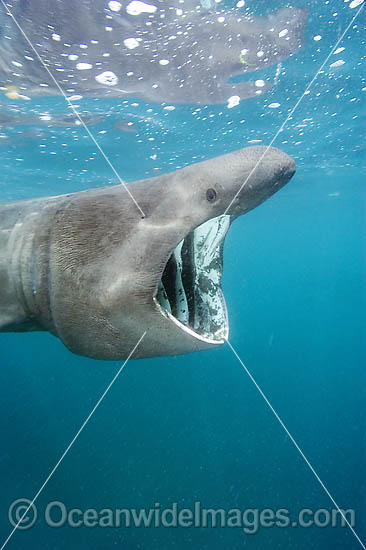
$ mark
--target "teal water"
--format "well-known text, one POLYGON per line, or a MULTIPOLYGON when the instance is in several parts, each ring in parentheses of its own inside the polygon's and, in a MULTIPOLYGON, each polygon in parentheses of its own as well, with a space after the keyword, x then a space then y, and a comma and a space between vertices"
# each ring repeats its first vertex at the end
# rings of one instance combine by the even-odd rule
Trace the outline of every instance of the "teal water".
MULTIPOLYGON (((357 535, 366 542, 365 416, 366 242, 365 42, 366 14, 364 9, 339 46, 346 48, 330 59, 274 144, 290 154, 297 161, 297 172, 292 181, 270 200, 235 222, 226 238, 223 286, 230 317, 230 341, 341 508, 355 509, 357 535), (337 58, 346 61, 342 66, 328 68, 337 58)), ((332 503, 227 345, 218 350, 178 357, 131 361, 127 366, 38 499, 39 519, 33 529, 15 532, 8 549, 158 549, 165 548, 277 550, 350 549, 362 547, 347 527, 259 527, 257 534, 244 533, 241 528, 156 528, 48 527, 41 514, 50 501, 63 501, 68 509, 153 508, 158 501, 162 509, 177 501, 180 508, 193 508, 196 501, 206 508, 290 509, 293 519, 302 508, 333 510, 332 503)), ((243 147, 253 140, 268 144, 358 9, 339 0, 331 2, 308 2, 309 17, 304 51, 285 61, 277 86, 261 97, 244 101, 232 110, 222 106, 181 106, 167 112, 162 106, 132 100, 81 100, 80 108, 110 116, 91 129, 123 178, 132 181, 243 147), (138 132, 120 133, 112 127, 124 115, 137 122, 138 132), (276 101, 278 108, 267 107, 276 101)), ((8 507, 15 499, 33 497, 119 368, 120 363, 95 361, 73 355, 53 336, 34 334, 0 335, 1 378, 0 451, 0 546, 9 534, 8 507)), ((1 200, 8 200, 54 195, 117 182, 81 128, 17 127, 3 130, 1 200)), ((32 99, 26 109, 66 114, 60 99, 32 99)), ((252 3, 254 12, 265 13, 266 2, 252 3)), ((258 78, 274 77, 275 67, 258 73, 258 78)))

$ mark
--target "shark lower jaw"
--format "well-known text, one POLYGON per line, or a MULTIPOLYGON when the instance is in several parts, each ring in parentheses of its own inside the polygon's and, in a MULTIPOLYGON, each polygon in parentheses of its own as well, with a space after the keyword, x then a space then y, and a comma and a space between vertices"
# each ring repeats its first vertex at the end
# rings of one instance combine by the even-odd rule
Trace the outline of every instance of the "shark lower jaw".
POLYGON ((223 247, 226 234, 230 226, 230 215, 222 215, 211 219, 196 228, 183 239, 173 251, 165 267, 154 298, 155 304, 159 311, 180 329, 195 339, 210 345, 222 345, 228 337, 229 326, 226 305, 221 286, 221 282, 223 266, 223 247))

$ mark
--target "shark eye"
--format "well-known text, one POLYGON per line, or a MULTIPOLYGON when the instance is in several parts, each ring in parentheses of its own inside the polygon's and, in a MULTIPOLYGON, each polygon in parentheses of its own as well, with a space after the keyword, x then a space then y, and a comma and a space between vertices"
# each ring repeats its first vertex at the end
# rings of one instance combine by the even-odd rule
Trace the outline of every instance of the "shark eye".
POLYGON ((216 200, 217 196, 216 192, 213 188, 209 188, 206 192, 206 197, 209 202, 214 202, 216 200))

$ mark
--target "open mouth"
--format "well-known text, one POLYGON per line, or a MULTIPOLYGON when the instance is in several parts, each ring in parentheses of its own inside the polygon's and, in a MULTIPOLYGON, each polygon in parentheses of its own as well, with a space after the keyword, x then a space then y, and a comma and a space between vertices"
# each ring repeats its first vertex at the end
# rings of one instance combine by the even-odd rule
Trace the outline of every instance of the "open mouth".
POLYGON ((223 266, 223 247, 225 237, 230 225, 230 215, 222 215, 211 219, 196 228, 183 239, 174 250, 166 265, 154 299, 161 312, 182 329, 198 339, 213 344, 221 344, 228 336, 228 319, 225 301, 221 286, 221 282, 223 266))

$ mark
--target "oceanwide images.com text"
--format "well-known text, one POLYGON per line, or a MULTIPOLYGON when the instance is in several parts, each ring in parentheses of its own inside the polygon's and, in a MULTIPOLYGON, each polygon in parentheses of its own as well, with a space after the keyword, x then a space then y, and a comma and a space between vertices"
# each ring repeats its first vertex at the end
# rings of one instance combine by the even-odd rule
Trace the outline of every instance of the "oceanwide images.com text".
POLYGON ((280 528, 297 527, 304 528, 317 527, 321 528, 332 527, 344 527, 348 524, 355 527, 355 513, 354 509, 339 510, 333 509, 329 510, 324 508, 315 510, 305 508, 293 513, 286 508, 276 509, 268 509, 248 508, 244 509, 234 508, 228 509, 203 507, 200 501, 194 502, 192 507, 182 507, 176 501, 167 507, 163 507, 160 502, 155 502, 153 507, 147 508, 105 508, 101 509, 89 508, 85 509, 75 508, 69 508, 63 503, 59 501, 52 501, 41 511, 28 499, 19 499, 10 504, 8 516, 10 524, 22 530, 30 529, 41 518, 50 528, 60 528, 65 527, 78 528, 82 527, 91 528, 161 528, 241 528, 247 534, 255 534, 262 528, 280 528))

